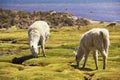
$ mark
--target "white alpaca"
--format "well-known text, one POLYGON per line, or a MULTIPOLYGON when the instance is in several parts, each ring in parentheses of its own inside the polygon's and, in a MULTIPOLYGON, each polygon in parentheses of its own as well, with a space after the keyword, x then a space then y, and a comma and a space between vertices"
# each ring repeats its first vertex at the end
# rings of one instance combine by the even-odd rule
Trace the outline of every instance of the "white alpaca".
POLYGON ((80 41, 80 45, 76 53, 76 57, 77 67, 79 67, 79 63, 82 59, 84 55, 85 56, 85 60, 82 68, 84 68, 86 64, 87 59, 90 51, 92 51, 94 60, 95 61, 96 69, 98 69, 98 51, 102 54, 103 60, 103 69, 107 68, 106 67, 107 59, 106 61, 108 54, 108 49, 110 44, 109 37, 109 33, 107 29, 101 28, 96 28, 92 29, 86 32, 82 37, 80 41))
POLYGON ((30 49, 32 53, 33 57, 38 57, 38 48, 40 51, 40 46, 42 48, 42 52, 43 56, 47 56, 45 54, 45 49, 44 51, 45 47, 45 42, 47 39, 49 35, 50 31, 50 29, 47 23, 43 21, 38 21, 34 22, 29 28, 28 31, 29 43, 30 49))

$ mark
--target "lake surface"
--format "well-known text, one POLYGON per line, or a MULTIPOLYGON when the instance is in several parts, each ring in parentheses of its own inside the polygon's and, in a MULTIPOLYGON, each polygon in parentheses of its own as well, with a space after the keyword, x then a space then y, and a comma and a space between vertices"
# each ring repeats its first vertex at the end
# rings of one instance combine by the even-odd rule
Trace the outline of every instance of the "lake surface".
POLYGON ((73 3, 75 4, 69 3, 49 3, 51 4, 47 3, 37 3, 39 4, 35 3, 24 4, 20 3, 22 4, 16 4, 18 3, 12 4, 14 3, 8 4, 2 3, 1 5, 0 3, 0 8, 11 9, 17 10, 21 10, 29 12, 38 11, 49 11, 54 10, 60 12, 64 12, 71 13, 76 16, 80 17, 89 18, 94 20, 107 21, 113 21, 120 22, 120 3, 92 3, 88 4, 90 3, 84 3, 86 4, 82 3, 81 4, 79 3, 73 3))

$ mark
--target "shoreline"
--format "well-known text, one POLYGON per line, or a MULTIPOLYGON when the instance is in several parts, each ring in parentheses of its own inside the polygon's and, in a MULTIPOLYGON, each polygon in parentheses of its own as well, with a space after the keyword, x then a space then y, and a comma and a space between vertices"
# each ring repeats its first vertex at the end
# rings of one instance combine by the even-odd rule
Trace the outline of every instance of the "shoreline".
POLYGON ((71 14, 78 18, 83 18, 88 20, 92 22, 92 23, 95 22, 108 22, 109 23, 113 22, 120 23, 120 21, 116 21, 104 20, 97 20, 90 18, 79 16, 77 16, 72 13, 67 12, 63 11, 57 11, 53 10, 43 11, 30 11, 22 10, 14 9, 4 8, 0 8, 1 9, 9 10, 16 11, 22 11, 30 13, 37 12, 48 12, 53 11, 62 13, 66 13, 71 14))
POLYGON ((120 16, 119 18, 120 10, 119 12, 120 4, 120 3, 104 3, 100 4, 102 3, 99 4, 95 3, 97 4, 92 3, 91 5, 91 3, 87 4, 68 4, 70 3, 66 4, 64 3, 60 4, 62 3, 57 4, 51 3, 42 3, 38 4, 40 3, 34 4, 35 3, 31 4, 27 4, 23 3, 25 4, 6 4, 4 5, 0 4, 0 7, 5 9, 16 10, 21 10, 27 12, 41 11, 45 12, 48 11, 46 12, 53 10, 59 12, 65 12, 73 14, 78 17, 80 17, 80 16, 84 18, 91 18, 93 20, 97 20, 95 21, 99 20, 100 21, 111 22, 115 21, 116 22, 120 22, 120 16))
POLYGON ((113 22, 102 21, 100 20, 101 21, 94 20, 87 18, 74 16, 73 14, 69 13, 62 12, 58 12, 53 10, 48 12, 49 11, 40 11, 28 12, 20 10, 18 10, 4 9, 0 8, 0 13, 1 11, 0 16, 1 20, 0 21, 0 28, 8 28, 12 26, 16 26, 23 29, 27 29, 30 25, 31 24, 35 21, 42 20, 47 22, 51 27, 58 28, 65 26, 86 26, 92 23, 92 24, 96 23, 94 24, 103 24, 103 23, 107 24, 114 23, 116 26, 116 24, 120 24, 120 22, 111 21, 113 22))

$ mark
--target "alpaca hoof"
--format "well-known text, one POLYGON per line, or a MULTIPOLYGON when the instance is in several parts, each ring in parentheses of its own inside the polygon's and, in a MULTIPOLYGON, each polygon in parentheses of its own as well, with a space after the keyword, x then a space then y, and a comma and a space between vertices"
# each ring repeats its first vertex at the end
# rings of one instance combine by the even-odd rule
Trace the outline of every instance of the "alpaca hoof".
POLYGON ((106 68, 103 68, 104 71, 106 68))
POLYGON ((79 67, 78 63, 76 66, 77 70, 79 67))
POLYGON ((46 55, 43 55, 43 57, 46 57, 46 55))
POLYGON ((86 68, 84 67, 80 68, 82 69, 86 68))
POLYGON ((98 70, 98 68, 95 69, 98 70))

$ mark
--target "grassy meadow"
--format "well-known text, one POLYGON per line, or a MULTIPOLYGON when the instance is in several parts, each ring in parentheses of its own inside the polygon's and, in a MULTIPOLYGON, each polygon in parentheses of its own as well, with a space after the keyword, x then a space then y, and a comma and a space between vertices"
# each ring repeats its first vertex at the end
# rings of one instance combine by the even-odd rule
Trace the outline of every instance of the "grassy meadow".
MULTIPOLYGON (((81 27, 78 31, 76 27, 64 27, 60 29, 51 29, 51 33, 46 43, 46 53, 47 57, 45 58, 41 56, 41 52, 39 55, 39 58, 32 58, 31 55, 29 48, 28 41, 27 30, 17 29, 19 30, 12 28, 14 29, 7 29, 9 30, 4 29, 0 29, 0 80, 120 80, 120 33, 120 26, 112 27, 104 27, 106 26, 100 24, 94 25, 93 24, 83 27, 81 27), (89 57, 85 69, 76 69, 75 66, 76 65, 73 51, 74 51, 77 46, 79 45, 79 41, 81 37, 82 34, 92 28, 94 27, 101 27, 106 28, 109 30, 110 34, 110 40, 111 44, 109 50, 109 55, 107 64, 107 68, 106 70, 102 70, 102 58, 100 53, 99 56, 99 60, 98 62, 99 66, 99 70, 95 70, 95 64, 92 55, 89 55, 89 57)), ((83 63, 83 60, 80 64, 81 67, 83 63)))

